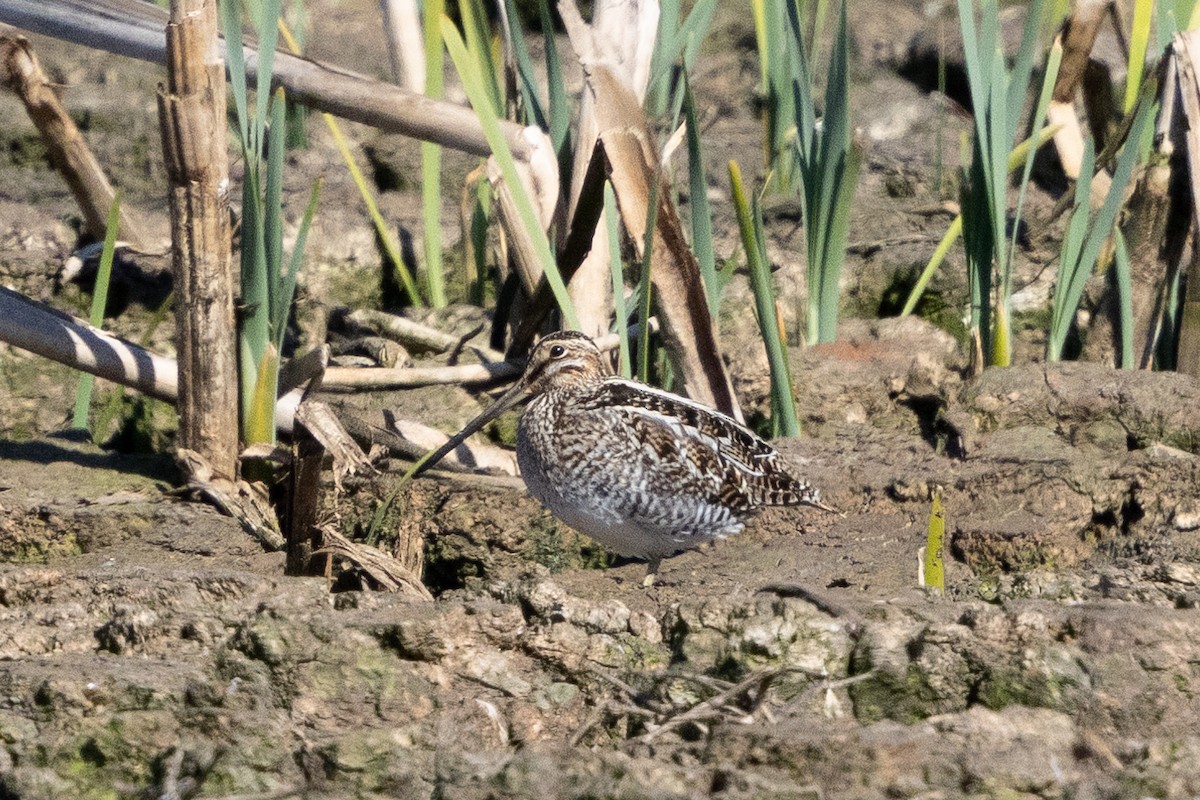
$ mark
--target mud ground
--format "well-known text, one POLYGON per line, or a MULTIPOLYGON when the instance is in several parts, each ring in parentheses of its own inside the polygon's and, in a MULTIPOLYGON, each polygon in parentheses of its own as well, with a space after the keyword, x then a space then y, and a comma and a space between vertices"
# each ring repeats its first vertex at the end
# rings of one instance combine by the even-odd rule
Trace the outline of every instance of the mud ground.
MULTIPOLYGON (((63 433, 75 387, 70 373, 4 348, 0 366, 0 796, 15 797, 789 798, 1185 798, 1200 795, 1200 385, 1176 374, 1120 373, 1089 364, 1042 365, 1036 325, 1023 335, 1021 365, 967 380, 952 318, 930 307, 927 320, 874 320, 896 283, 925 261, 948 221, 935 162, 955 158, 966 120, 903 75, 906 43, 937 24, 927 7, 908 2, 852 18, 857 48, 855 111, 869 138, 845 286, 848 317, 837 343, 792 353, 804 436, 778 445, 843 514, 784 509, 763 514, 739 537, 665 561, 658 586, 642 588, 643 564, 614 560, 562 527, 511 483, 447 477, 419 481, 401 497, 392 548, 418 548, 433 603, 282 575, 283 556, 265 552, 227 517, 182 495, 165 444, 170 422, 125 431, 159 454, 120 454, 63 433), (916 585, 934 492, 945 504, 947 593, 934 598, 916 585)), ((38 52, 68 87, 66 98, 132 203, 165 231, 153 91, 159 70, 37 39, 38 52)), ((17 102, 5 95, 0 173, 0 280, 66 309, 81 311, 89 295, 54 279, 76 241, 77 214, 63 185, 43 161, 17 102)), ((330 142, 314 124, 312 148, 290 156, 289 203, 297 219, 312 176, 327 179, 303 293, 306 337, 321 339, 330 308, 380 302, 379 253, 330 142)), ((695 78, 704 114, 720 255, 733 254, 737 237, 721 168, 728 158, 759 164, 760 129, 752 96, 757 72, 747 20, 721 18, 695 78)), ((322 3, 313 55, 370 73, 386 62, 371 3, 322 3)), ((720 325, 739 397, 752 416, 766 409, 767 363, 752 345, 753 320, 740 277, 727 292, 720 325)), ((357 145, 409 178, 381 196, 386 216, 420 235, 415 145, 350 126, 357 145)), ((450 431, 487 400, 463 389, 439 389, 344 401, 373 414, 385 405, 450 431)), ((108 326, 170 352, 170 323, 151 329, 159 260, 138 256, 127 271, 129 307, 108 326)), ((786 205, 767 220, 786 309, 796 308, 803 235, 786 205)), ((395 472, 326 492, 328 518, 353 535, 395 478, 395 472)), ((1031 318, 1045 298, 1054 231, 1035 235, 1020 257, 1031 318)), ((933 286, 949 307, 963 287, 952 262, 933 286)), ((441 234, 451 251, 460 237, 450 197, 441 234)), ((472 160, 447 156, 446 180, 461 180, 472 160)), ((1030 205, 1053 202, 1040 188, 1030 205)))

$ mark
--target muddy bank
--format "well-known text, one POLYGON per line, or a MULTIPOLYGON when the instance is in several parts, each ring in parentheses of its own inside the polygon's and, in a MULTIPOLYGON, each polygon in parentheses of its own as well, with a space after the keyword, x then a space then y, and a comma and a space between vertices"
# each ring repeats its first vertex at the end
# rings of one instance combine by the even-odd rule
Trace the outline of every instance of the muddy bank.
MULTIPOLYGON (((931 423, 893 397, 896 414, 912 414, 913 433, 867 422, 780 445, 846 515, 794 509, 764 514, 740 537, 666 561, 660 586, 643 589, 640 562, 585 567, 577 541, 520 492, 453 482, 419 481, 408 506, 411 522, 423 531, 438 600, 422 603, 371 592, 332 592, 325 580, 280 578, 281 558, 262 553, 229 519, 168 495, 170 469, 163 459, 130 460, 62 439, 4 447, 0 479, 8 542, 39 537, 57 546, 13 551, 0 571, 0 773, 11 796, 376 796, 461 798, 554 796, 761 797, 962 796, 1188 796, 1199 790, 1196 681, 1200 654, 1199 461, 1187 448, 1196 388, 1173 377, 1068 367, 1012 369, 946 385, 931 423), (915 584, 932 486, 942 487, 950 537, 947 598, 929 598, 915 584), (1159 425, 1157 437, 1098 435, 1116 424, 1139 431, 1139 413, 1159 425)), ((875 370, 873 403, 883 403, 896 378, 888 367, 875 370)), ((837 398, 812 412, 835 413, 837 398)))

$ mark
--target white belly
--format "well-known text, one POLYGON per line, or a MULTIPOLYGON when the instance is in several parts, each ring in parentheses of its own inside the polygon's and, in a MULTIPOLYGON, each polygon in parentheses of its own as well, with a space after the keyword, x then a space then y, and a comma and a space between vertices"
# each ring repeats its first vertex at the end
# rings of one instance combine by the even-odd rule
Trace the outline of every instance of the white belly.
POLYGON ((743 521, 728 516, 720 507, 706 507, 687 497, 653 496, 642 487, 644 482, 629 480, 629 475, 639 473, 627 460, 621 468, 597 471, 595 463, 574 470, 571 460, 548 457, 532 444, 522 427, 518 432, 517 460, 529 493, 540 501, 563 523, 621 555, 650 558, 667 556, 712 540, 741 532, 743 521))

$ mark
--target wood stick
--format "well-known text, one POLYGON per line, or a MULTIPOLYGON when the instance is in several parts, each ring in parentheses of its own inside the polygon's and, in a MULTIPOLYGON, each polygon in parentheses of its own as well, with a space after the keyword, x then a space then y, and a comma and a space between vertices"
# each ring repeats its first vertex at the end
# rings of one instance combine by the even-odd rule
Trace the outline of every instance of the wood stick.
MULTIPOLYGON (((112 186, 77 126, 63 107, 54 86, 44 73, 29 41, 23 36, 9 37, 0 37, 0 80, 17 94, 47 147, 52 161, 65 180, 81 210, 89 234, 102 242, 105 237, 108 213, 116 195, 112 186)), ((131 244, 137 249, 144 249, 148 241, 142 226, 126 206, 120 209, 119 238, 131 244)))
MULTIPOLYGON (((345 316, 346 321, 354 326, 372 331, 393 338, 410 350, 423 350, 442 353, 458 349, 462 343, 461 338, 399 315, 372 309, 356 309, 345 316)), ((504 360, 504 355, 484 347, 472 347, 480 354, 490 359, 500 361, 504 360)))
POLYGON ((217 0, 171 0, 171 23, 167 26, 168 84, 158 92, 164 158, 171 186, 169 198, 172 233, 172 259, 176 297, 176 326, 180 363, 180 447, 196 451, 219 472, 232 476, 237 474, 239 433, 238 418, 238 383, 230 233, 228 165, 226 151, 226 97, 223 61, 217 49, 217 0))
POLYGON ((8 288, 0 287, 0 341, 120 384, 134 388, 146 395, 174 403, 178 392, 178 380, 176 363, 124 340, 93 327, 86 322, 29 299, 8 288))
MULTIPOLYGON (((290 99, 349 120, 485 157, 491 153, 475 111, 450 101, 430 99, 393 85, 333 66, 278 52, 274 59, 272 87, 284 86, 290 99)), ((139 0, 5 0, 0 3, 0 22, 52 37, 163 65, 167 63, 163 34, 167 17, 161 9, 139 0)), ((524 135, 525 127, 502 119, 499 123, 514 156, 525 162, 531 154, 531 145, 524 135)), ((251 89, 256 86, 258 63, 257 50, 248 41, 246 56, 246 79, 251 89)))
MULTIPOLYGON (((56 310, 0 285, 0 341, 79 370, 134 389, 151 397, 175 404, 178 398, 178 369, 175 361, 92 326, 85 321, 56 310)), ((277 429, 285 434, 291 432, 303 391, 296 389, 278 398, 275 413, 277 429)))
POLYGON ((493 364, 477 364, 441 367, 383 368, 328 367, 321 387, 326 390, 383 389, 413 388, 434 385, 483 384, 517 377, 521 372, 520 368, 507 362, 493 364))
POLYGON ((320 575, 324 573, 329 561, 328 555, 318 564, 313 563, 314 551, 319 548, 323 537, 317 524, 321 492, 321 472, 325 449, 304 424, 298 424, 293 436, 292 453, 292 468, 286 471, 286 497, 280 526, 286 541, 285 574, 291 576, 320 575))

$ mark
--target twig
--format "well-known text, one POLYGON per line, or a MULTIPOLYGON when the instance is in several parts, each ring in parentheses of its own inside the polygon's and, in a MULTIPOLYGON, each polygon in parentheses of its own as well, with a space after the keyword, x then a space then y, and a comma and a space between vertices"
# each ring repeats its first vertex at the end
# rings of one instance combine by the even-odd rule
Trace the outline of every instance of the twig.
POLYGON ((358 445, 346 431, 330 407, 324 403, 310 399, 301 403, 296 412, 295 419, 298 424, 303 426, 333 458, 333 478, 335 487, 340 491, 342 478, 360 472, 371 474, 376 471, 358 445))
MULTIPOLYGON (((517 475, 517 468, 513 451, 480 443, 464 442, 447 456, 443 463, 452 461, 472 470, 487 469, 498 470, 509 475, 517 475)), ((409 420, 402 420, 388 414, 388 423, 392 431, 415 446, 422 455, 445 444, 449 437, 437 429, 409 420)))
MULTIPOLYGON (((626 695, 632 701, 637 702, 642 693, 626 683, 596 666, 589 663, 585 663, 585 667, 590 673, 608 683, 616 688, 626 695)), ((656 713, 665 713, 666 709, 660 706, 656 709, 648 709, 656 713)), ((652 704, 648 703, 645 705, 649 706, 652 704)))
MULTIPOLYGON (((448 364, 456 366, 464 348, 468 346, 469 341, 484 330, 487 325, 480 323, 467 333, 459 337, 455 345, 447 354, 448 364)), ((504 355, 488 348, 480 347, 472 347, 473 350, 485 360, 494 361, 504 361, 504 355)))
POLYGON ((375 368, 331 367, 326 370, 323 388, 327 390, 386 389, 414 388, 433 385, 484 384, 519 376, 521 371, 520 367, 504 362, 493 364, 478 364, 447 367, 411 368, 375 368))
MULTIPOLYGON (((18 95, 46 145, 53 163, 62 174, 81 209, 89 233, 97 239, 104 240, 107 217, 115 195, 113 188, 77 126, 63 107, 53 86, 44 73, 29 41, 24 36, 0 37, 0 66, 3 83, 18 95)), ((148 241, 140 225, 128 208, 122 207, 120 211, 120 237, 142 250, 148 241)))
POLYGON ((330 526, 325 526, 323 530, 324 538, 323 546, 314 555, 326 553, 349 560, 382 589, 403 594, 415 599, 432 601, 433 597, 419 579, 402 564, 379 549, 363 543, 352 542, 330 526))
POLYGON ((814 693, 820 691, 827 692, 844 688, 869 679, 875 676, 877 670, 873 669, 867 672, 833 681, 827 679, 813 684, 805 688, 803 692, 786 704, 785 710, 796 707, 814 693))
POLYGON ((585 735, 600 722, 607 710, 604 705, 597 707, 571 737, 569 741, 570 747, 577 747, 585 735))
POLYGON ((791 584, 777 583, 765 585, 758 589, 758 593, 771 593, 784 597, 797 597, 812 605, 829 617, 854 619, 858 616, 847 609, 812 592, 799 584, 791 584))
POLYGON ((329 362, 331 349, 327 343, 307 351, 304 355, 290 359, 281 366, 278 379, 278 392, 282 394, 307 383, 307 392, 313 392, 320 387, 324 372, 329 362))
POLYGON ((758 686, 758 698, 755 702, 755 708, 770 685, 784 670, 774 669, 753 674, 744 680, 717 694, 668 719, 661 724, 639 737, 641 741, 650 742, 664 733, 688 723, 715 716, 720 717, 726 704, 758 686))
POLYGON ((285 544, 284 539, 278 528, 275 514, 261 485, 257 485, 219 473, 200 454, 180 447, 175 454, 181 470, 188 480, 188 488, 199 493, 224 513, 234 518, 269 551, 283 550, 285 544))
MULTIPOLYGON (((346 321, 352 325, 392 337, 411 350, 428 351, 439 353, 453 352, 462 347, 466 340, 472 337, 477 331, 465 337, 458 337, 398 315, 371 309, 359 309, 346 315, 346 321)), ((504 355, 485 347, 471 346, 481 357, 494 362, 504 362, 504 355)))

